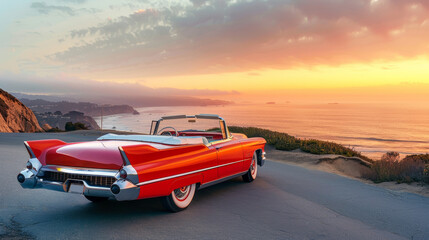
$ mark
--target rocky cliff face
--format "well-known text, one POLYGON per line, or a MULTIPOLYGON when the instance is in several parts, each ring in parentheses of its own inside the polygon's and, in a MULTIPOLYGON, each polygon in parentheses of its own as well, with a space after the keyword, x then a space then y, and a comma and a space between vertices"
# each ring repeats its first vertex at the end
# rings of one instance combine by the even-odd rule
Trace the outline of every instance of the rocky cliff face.
POLYGON ((5 91, 0 88, 0 132, 41 132, 43 131, 38 122, 33 112, 18 100, 14 97, 5 91))

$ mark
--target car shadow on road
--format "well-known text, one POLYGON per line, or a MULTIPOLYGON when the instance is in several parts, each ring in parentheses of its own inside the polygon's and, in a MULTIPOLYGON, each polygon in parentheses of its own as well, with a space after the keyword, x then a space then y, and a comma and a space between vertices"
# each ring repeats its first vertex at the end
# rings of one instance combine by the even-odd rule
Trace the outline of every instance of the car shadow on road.
MULTIPOLYGON (((61 218, 67 217, 71 220, 70 218, 83 219, 81 218, 108 219, 128 219, 134 217, 144 218, 144 216, 159 216, 172 214, 162 206, 161 198, 152 198, 146 199, 120 202, 112 200, 106 202, 98 203, 87 202, 87 204, 73 206, 56 214, 61 214, 61 218)), ((231 180, 208 187, 197 191, 192 203, 185 212, 192 211, 197 211, 201 208, 204 208, 205 204, 213 204, 213 202, 220 204, 219 199, 234 198, 236 192, 247 185, 239 178, 231 179, 231 180)))

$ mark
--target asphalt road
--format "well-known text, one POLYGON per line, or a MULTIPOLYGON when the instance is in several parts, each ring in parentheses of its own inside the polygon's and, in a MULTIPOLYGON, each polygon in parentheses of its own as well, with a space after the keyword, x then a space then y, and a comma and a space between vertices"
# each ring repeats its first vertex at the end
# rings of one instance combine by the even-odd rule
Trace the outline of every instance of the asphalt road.
MULTIPOLYGON (((109 202, 101 204, 94 204, 86 200, 83 196, 43 190, 34 190, 22 189, 16 180, 16 175, 24 167, 28 156, 21 141, 32 139, 54 137, 48 134, 10 134, 0 133, 0 238, 75 239, 390 239, 429 239, 429 198, 409 193, 396 192, 328 173, 272 161, 267 161, 264 167, 259 169, 258 177, 253 183, 245 183, 238 178, 198 191, 190 207, 186 210, 175 214, 164 211, 158 199, 151 199, 127 202, 109 202)), ((65 141, 80 141, 96 139, 92 136, 72 135, 57 135, 65 141)))

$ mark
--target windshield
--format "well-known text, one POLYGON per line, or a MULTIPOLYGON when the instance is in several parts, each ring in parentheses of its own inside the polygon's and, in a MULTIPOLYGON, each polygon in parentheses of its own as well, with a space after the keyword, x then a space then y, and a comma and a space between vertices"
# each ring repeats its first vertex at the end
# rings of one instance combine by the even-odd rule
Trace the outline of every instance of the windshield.
POLYGON ((158 133, 160 133, 160 130, 167 127, 172 127, 176 130, 180 132, 221 132, 220 127, 220 123, 219 119, 206 119, 186 118, 183 118, 179 119, 164 119, 160 121, 159 122, 158 129, 158 133))
POLYGON ((158 126, 156 127, 156 131, 151 134, 156 135, 161 135, 184 136, 199 136, 206 137, 209 141, 214 140, 218 140, 227 138, 227 134, 225 128, 224 121, 217 118, 204 118, 186 117, 181 118, 163 119, 158 121, 158 126))

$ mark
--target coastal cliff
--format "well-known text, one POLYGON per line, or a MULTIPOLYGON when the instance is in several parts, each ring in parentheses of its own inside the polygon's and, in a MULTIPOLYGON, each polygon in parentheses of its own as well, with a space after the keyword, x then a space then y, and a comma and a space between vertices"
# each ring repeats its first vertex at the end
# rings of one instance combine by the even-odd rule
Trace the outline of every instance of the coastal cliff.
POLYGON ((16 98, 4 90, 0 89, 0 132, 43 132, 33 112, 16 98))

